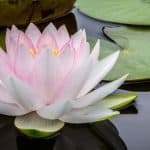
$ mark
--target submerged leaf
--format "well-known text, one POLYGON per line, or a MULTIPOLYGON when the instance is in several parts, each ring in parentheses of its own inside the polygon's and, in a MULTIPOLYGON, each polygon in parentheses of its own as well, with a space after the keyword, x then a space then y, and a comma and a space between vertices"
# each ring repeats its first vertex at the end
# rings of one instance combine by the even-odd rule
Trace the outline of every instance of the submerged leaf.
POLYGON ((150 12, 149 14, 150 6, 150 1, 148 0, 78 0, 77 3, 77 7, 84 13, 91 17, 102 20, 107 21, 115 22, 120 23, 128 24, 143 25, 150 25, 150 12))
POLYGON ((15 126, 24 134, 30 137, 36 138, 40 138, 54 135, 56 133, 63 128, 64 124, 64 123, 59 120, 47 120, 40 117, 35 113, 31 113, 23 116, 17 117, 16 116, 15 122, 15 126))

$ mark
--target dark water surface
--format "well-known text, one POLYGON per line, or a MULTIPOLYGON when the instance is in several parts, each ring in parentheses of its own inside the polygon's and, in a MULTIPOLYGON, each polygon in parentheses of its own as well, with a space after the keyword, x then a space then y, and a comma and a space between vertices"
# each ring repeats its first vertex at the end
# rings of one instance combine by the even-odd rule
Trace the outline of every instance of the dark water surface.
MULTIPOLYGON (((29 139, 24 136, 17 133, 13 125, 13 118, 8 118, 0 115, 0 150, 53 150, 51 149, 58 150, 150 150, 150 88, 150 81, 144 81, 141 83, 126 83, 122 88, 130 91, 134 91, 139 94, 136 102, 121 110, 122 114, 118 117, 114 118, 110 121, 106 121, 93 124, 85 125, 71 125, 67 124, 60 134, 56 139, 50 140, 46 139, 42 140, 37 140, 29 139)), ((88 34, 90 35, 108 40, 104 35, 102 29, 106 26, 119 26, 114 24, 110 24, 106 22, 101 22, 85 16, 85 15, 81 14, 74 8, 73 12, 75 16, 71 13, 67 16, 56 20, 55 23, 58 27, 63 23, 65 23, 69 29, 70 33, 74 33, 78 28, 85 28, 88 34)), ((44 26, 42 24, 41 28, 44 26)))

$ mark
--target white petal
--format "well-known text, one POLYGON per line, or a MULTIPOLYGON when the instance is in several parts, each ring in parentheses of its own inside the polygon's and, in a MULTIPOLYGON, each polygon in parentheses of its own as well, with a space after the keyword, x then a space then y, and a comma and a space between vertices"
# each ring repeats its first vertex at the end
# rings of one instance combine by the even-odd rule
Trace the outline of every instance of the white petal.
POLYGON ((59 101, 64 100, 71 99, 75 99, 77 96, 82 87, 82 86, 86 80, 87 74, 88 74, 90 70, 90 66, 87 60, 87 63, 84 64, 79 67, 75 66, 72 69, 70 73, 68 73, 68 74, 63 82, 61 87, 57 94, 56 95, 55 100, 59 101))
POLYGON ((93 104, 94 103, 98 102, 100 100, 109 95, 118 89, 123 83, 126 79, 128 75, 126 75, 124 76, 119 79, 104 85, 104 86, 101 87, 82 97, 78 99, 75 103, 74 108, 80 108, 88 106, 93 104))
POLYGON ((98 121, 100 121, 111 118, 112 117, 119 114, 120 113, 116 111, 112 111, 111 109, 104 108, 106 107, 96 106, 92 106, 87 108, 76 110, 75 110, 67 114, 60 118, 60 120, 68 123, 73 123, 77 124, 86 123, 90 123, 98 121))
POLYGON ((8 89, 8 91, 11 95, 11 96, 17 103, 18 104, 21 106, 25 109, 29 111, 32 111, 37 109, 43 106, 42 102, 39 96, 34 92, 32 88, 30 88, 27 84, 16 78, 12 76, 8 80, 4 81, 4 84, 7 91, 8 89))
POLYGON ((90 58, 90 59, 97 60, 99 58, 100 50, 100 40, 98 39, 96 44, 91 53, 90 58))
POLYGON ((115 64, 117 60, 119 55, 119 51, 118 51, 114 53, 109 56, 105 57, 104 59, 99 62, 97 61, 93 64, 93 68, 90 73, 88 79, 80 92, 81 93, 77 96, 79 97, 83 96, 93 89, 109 72, 112 69, 115 64))
POLYGON ((49 105, 46 106, 38 110, 37 112, 39 115, 40 116, 43 118, 47 119, 51 119, 52 120, 60 118, 63 114, 64 116, 64 113, 68 113, 72 107, 72 102, 70 101, 59 101, 61 102, 57 102, 53 104, 49 105))
POLYGON ((28 111, 20 108, 16 105, 15 104, 11 104, 0 102, 0 114, 11 116, 16 116, 23 115, 27 113, 28 113, 28 111))

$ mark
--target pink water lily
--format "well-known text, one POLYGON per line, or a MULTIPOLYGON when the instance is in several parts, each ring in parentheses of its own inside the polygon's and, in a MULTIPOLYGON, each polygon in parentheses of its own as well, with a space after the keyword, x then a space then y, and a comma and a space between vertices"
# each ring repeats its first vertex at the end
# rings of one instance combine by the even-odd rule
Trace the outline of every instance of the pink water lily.
POLYGON ((115 64, 119 54, 119 51, 116 52, 100 61, 98 59, 99 55, 100 41, 98 40, 91 53, 89 44, 86 39, 86 34, 84 30, 79 31, 70 37, 65 26, 62 26, 57 30, 53 24, 49 24, 42 33, 39 30, 35 25, 31 23, 26 30, 25 33, 19 30, 14 26, 12 26, 11 30, 7 29, 6 40, 7 53, 0 49, 0 113, 5 115, 14 116, 18 116, 35 111, 42 117, 48 119, 58 119, 65 122, 76 123, 80 123, 93 122, 102 118, 119 113, 106 107, 97 104, 96 103, 116 90, 126 79, 127 75, 124 76, 117 80, 107 84, 91 92, 91 91, 107 74, 115 64))

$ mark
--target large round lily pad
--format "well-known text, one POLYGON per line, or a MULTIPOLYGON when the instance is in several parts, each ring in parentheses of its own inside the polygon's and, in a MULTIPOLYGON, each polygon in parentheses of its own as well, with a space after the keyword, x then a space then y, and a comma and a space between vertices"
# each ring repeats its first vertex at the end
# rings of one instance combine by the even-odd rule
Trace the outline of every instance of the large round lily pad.
POLYGON ((150 25, 150 12, 149 14, 150 6, 150 0, 78 0, 77 3, 77 7, 84 13, 91 17, 93 17, 97 19, 119 23, 129 24, 142 25, 150 25))
MULTIPOLYGON (((102 41, 102 45, 101 56, 99 57, 103 57, 107 55, 112 53, 120 47, 121 51, 119 58, 115 66, 109 74, 105 79, 106 80, 113 80, 127 73, 129 73, 128 81, 137 81, 150 79, 150 28, 145 28, 139 27, 141 28, 135 27, 120 27, 116 28, 105 28, 104 31, 106 35, 114 41, 116 42, 116 45, 112 43, 104 41, 102 41), (118 45, 119 47, 116 46, 118 45)), ((92 42, 93 44, 93 40, 89 40, 92 42)))

